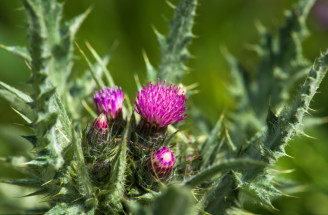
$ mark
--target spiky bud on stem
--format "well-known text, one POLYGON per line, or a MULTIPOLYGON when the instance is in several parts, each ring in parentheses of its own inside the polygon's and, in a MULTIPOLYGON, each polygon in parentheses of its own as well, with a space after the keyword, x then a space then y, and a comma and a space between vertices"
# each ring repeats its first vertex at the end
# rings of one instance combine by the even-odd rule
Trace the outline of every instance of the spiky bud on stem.
POLYGON ((89 143, 93 143, 95 138, 99 138, 97 140, 97 142, 101 142, 102 141, 105 134, 106 134, 108 127, 106 114, 102 113, 94 120, 93 124, 89 130, 87 134, 87 138, 89 143))

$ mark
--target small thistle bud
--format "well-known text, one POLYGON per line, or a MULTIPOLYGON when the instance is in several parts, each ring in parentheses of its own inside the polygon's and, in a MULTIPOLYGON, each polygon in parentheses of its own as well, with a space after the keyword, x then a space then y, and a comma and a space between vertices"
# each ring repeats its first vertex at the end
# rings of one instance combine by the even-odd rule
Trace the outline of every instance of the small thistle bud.
POLYGON ((103 113, 101 113, 94 121, 92 126, 89 131, 87 135, 88 141, 90 143, 92 143, 95 137, 98 135, 98 141, 96 142, 101 142, 103 138, 107 131, 108 126, 107 122, 107 118, 105 114, 103 113))
POLYGON ((93 124, 94 127, 98 130, 106 130, 108 126, 107 122, 107 118, 105 114, 101 113, 95 120, 93 124))
POLYGON ((101 91, 96 91, 94 95, 93 96, 94 101, 97 111, 98 115, 102 113, 106 114, 107 118, 113 121, 117 119, 122 119, 122 107, 124 98, 123 97, 123 93, 121 88, 116 86, 114 87, 105 87, 100 90, 101 91))
POLYGON ((162 176, 163 176, 171 171, 175 164, 175 157, 173 153, 168 147, 164 146, 162 146, 158 151, 152 154, 151 158, 151 162, 152 166, 156 172, 157 175, 162 176))
POLYGON ((166 81, 158 81, 154 86, 150 81, 148 88, 145 85, 142 90, 137 93, 137 97, 136 101, 133 100, 134 104, 136 105, 135 110, 141 117, 141 121, 139 125, 139 130, 144 130, 154 132, 165 130, 168 125, 185 119, 188 114, 184 114, 185 110, 186 112, 185 103, 187 99, 184 93, 180 93, 180 88, 174 85, 170 84, 165 85, 166 81))

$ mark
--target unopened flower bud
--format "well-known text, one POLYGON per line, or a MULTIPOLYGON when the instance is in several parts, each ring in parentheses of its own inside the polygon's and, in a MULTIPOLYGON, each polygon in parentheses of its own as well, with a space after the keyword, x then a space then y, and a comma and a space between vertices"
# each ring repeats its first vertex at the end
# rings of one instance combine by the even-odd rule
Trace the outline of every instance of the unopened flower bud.
POLYGON ((103 113, 102 113, 94 120, 93 124, 88 132, 87 136, 89 144, 90 142, 91 144, 98 135, 98 139, 97 142, 101 142, 103 138, 107 131, 108 126, 107 122, 107 118, 105 114, 103 113))
POLYGON ((158 151, 152 154, 151 159, 151 163, 154 170, 158 176, 163 176, 170 172, 174 166, 175 164, 175 157, 173 153, 168 147, 164 146, 162 146, 158 151))

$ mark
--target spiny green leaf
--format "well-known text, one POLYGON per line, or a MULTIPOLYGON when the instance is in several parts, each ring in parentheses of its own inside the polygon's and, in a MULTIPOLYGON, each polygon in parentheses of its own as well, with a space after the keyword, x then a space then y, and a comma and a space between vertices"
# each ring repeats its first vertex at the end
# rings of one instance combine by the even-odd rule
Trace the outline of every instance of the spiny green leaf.
POLYGON ((88 9, 83 13, 75 17, 67 22, 68 27, 69 26, 71 38, 72 38, 72 41, 75 36, 80 27, 84 21, 90 13, 91 12, 91 8, 88 9))
MULTIPOLYGON (((49 113, 46 115, 42 117, 44 118, 39 118, 37 122, 33 123, 34 128, 35 127, 38 127, 39 130, 45 132, 43 131, 48 131, 56 122, 57 121, 58 113, 54 112, 53 113, 49 113)), ((43 134, 39 134, 38 137, 38 138, 41 137, 42 139, 43 135, 43 134)))
POLYGON ((41 69, 43 69, 45 60, 50 56, 49 50, 45 49, 45 38, 47 38, 46 27, 42 15, 40 10, 39 12, 40 6, 33 0, 23 0, 23 2, 27 16, 29 30, 30 36, 29 34, 30 44, 30 51, 32 60, 31 62, 33 77, 35 94, 37 97, 40 91, 36 88, 40 86, 40 82, 44 78, 40 76, 42 72, 41 69))
POLYGON ((307 16, 315 2, 314 0, 305 0, 307 1, 302 1, 291 10, 287 12, 285 25, 279 29, 279 55, 277 55, 277 59, 278 65, 282 65, 279 67, 286 68, 291 63, 291 59, 294 61, 304 61, 302 54, 302 49, 301 42, 308 36, 308 32, 305 24, 307 16))
POLYGON ((31 97, 20 91, 0 81, 0 87, 6 90, 14 95, 18 98, 22 100, 24 102, 28 103, 33 101, 31 97))
POLYGON ((28 141, 35 147, 37 146, 37 137, 34 135, 30 135, 26 136, 21 136, 28 141))
POLYGON ((38 90, 46 89, 45 83, 50 82, 57 88, 57 92, 60 98, 65 91, 67 79, 71 72, 73 60, 73 43, 76 32, 83 21, 89 12, 89 10, 86 12, 76 17, 62 26, 60 22, 62 13, 62 4, 55 1, 23 0, 28 19, 29 29, 30 49, 32 61, 31 65, 33 75, 32 79, 36 84, 34 90, 37 97, 39 93, 38 90), (46 77, 41 78, 41 74, 46 77), (47 82, 45 78, 49 79, 47 82))
POLYGON ((327 72, 328 68, 328 50, 322 56, 317 59, 305 81, 301 87, 296 98, 295 102, 290 110, 286 110, 279 116, 279 119, 276 124, 278 124, 280 128, 271 134, 267 135, 267 136, 264 142, 269 148, 274 150, 278 150, 285 146, 294 135, 302 131, 301 127, 304 116, 309 109, 310 104, 319 87, 322 80, 325 76, 327 72))
POLYGON ((23 197, 28 197, 42 195, 47 193, 49 191, 45 188, 42 188, 32 193, 22 196, 23 197))
POLYGON ((218 140, 218 136, 222 126, 223 119, 223 115, 221 115, 215 126, 212 130, 210 134, 203 145, 200 151, 200 153, 203 159, 202 164, 203 168, 204 167, 208 166, 210 159, 211 153, 212 155, 213 150, 216 146, 215 142, 218 140))
MULTIPOLYGON (((266 129, 269 132, 262 132, 255 138, 252 141, 242 153, 241 156, 247 158, 273 163, 280 157, 286 155, 284 148, 286 145, 294 135, 301 131, 302 127, 301 127, 304 115, 308 111, 310 103, 318 88, 328 69, 328 50, 317 59, 305 81, 300 89, 293 105, 290 109, 286 109, 279 114, 278 117, 269 116, 269 123, 266 129), (269 131, 269 127, 274 128, 269 131), (258 143, 264 143, 259 145, 258 143)), ((263 203, 270 205, 270 197, 275 193, 279 195, 279 191, 269 184, 267 184, 264 188, 258 185, 251 183, 260 179, 264 173, 258 169, 253 169, 253 168, 244 173, 243 178, 244 183, 249 183, 249 184, 263 203)), ((231 201, 234 201, 233 192, 234 187, 226 188, 222 183, 214 190, 217 195, 220 193, 224 193, 231 198, 231 201)), ((226 208, 218 208, 214 205, 223 201, 222 197, 216 197, 217 201, 213 199, 210 202, 207 212, 220 211, 219 214, 223 214, 226 208)))
POLYGON ((54 1, 23 0, 23 4, 25 9, 28 23, 29 39, 30 45, 32 77, 33 91, 33 107, 35 116, 31 124, 34 129, 37 140, 37 146, 38 154, 35 160, 29 162, 29 167, 38 167, 42 177, 51 177, 56 169, 60 169, 65 162, 62 157, 62 152, 69 143, 69 139, 71 135, 70 124, 65 110, 62 105, 57 93, 62 94, 66 80, 65 78, 68 73, 69 66, 71 59, 72 44, 66 44, 68 37, 64 36, 66 32, 64 28, 60 29, 60 22, 62 9, 62 5, 54 1))
POLYGON ((6 46, 2 44, 0 44, 0 48, 2 48, 6 50, 28 62, 32 61, 30 56, 27 48, 26 47, 14 46, 6 46))
POLYGON ((230 71, 232 83, 230 84, 229 91, 234 97, 236 101, 238 101, 236 104, 236 111, 245 111, 245 109, 249 103, 248 93, 249 90, 250 80, 248 72, 234 56, 230 54, 226 47, 222 47, 221 50, 226 60, 230 67, 230 71))
POLYGON ((31 122, 33 119, 33 112, 29 105, 12 93, 6 90, 0 89, 0 96, 7 100, 10 104, 16 113, 18 113, 27 123, 31 123, 31 122))
POLYGON ((41 184, 40 180, 36 179, 22 179, 10 180, 6 180, 2 179, 1 181, 0 179, 0 183, 4 183, 16 185, 21 186, 31 187, 35 187, 39 188, 41 185, 41 184))
POLYGON ((195 187, 209 180, 214 176, 225 171, 236 169, 254 168, 255 167, 259 168, 263 168, 267 165, 265 163, 253 160, 247 159, 236 159, 234 160, 225 160, 215 165, 211 166, 204 170, 200 172, 196 175, 184 182, 184 184, 191 187, 195 187))
POLYGON ((273 110, 284 107, 290 99, 290 92, 296 81, 306 74, 304 71, 310 67, 310 62, 303 57, 301 43, 307 36, 305 21, 309 11, 315 0, 303 0, 292 9, 286 13, 285 24, 279 30, 279 34, 274 36, 263 26, 258 22, 256 26, 260 34, 260 44, 249 47, 257 52, 259 59, 254 80, 250 77, 251 74, 234 58, 224 49, 224 52, 231 67, 231 72, 233 80, 233 84, 231 88, 237 104, 236 112, 231 116, 235 122, 229 129, 233 134, 233 141, 237 140, 236 144, 238 148, 245 139, 249 139, 259 130, 264 126, 268 103, 271 103, 273 110))
POLYGON ((1 164, 7 165, 17 170, 22 173, 31 177, 38 177, 34 174, 35 173, 28 168, 27 167, 28 159, 25 157, 19 156, 21 157, 0 157, 0 164, 3 163, 1 164))
MULTIPOLYGON (((240 178, 238 181, 238 188, 245 193, 251 197, 255 198, 260 202, 265 205, 270 207, 271 209, 275 209, 273 205, 272 204, 271 199, 283 196, 283 193, 273 186, 272 181, 272 177, 266 176, 268 175, 262 175, 264 176, 256 177, 258 178, 250 183, 245 181, 244 180, 240 178)), ((240 176, 236 176, 238 177, 242 177, 241 174, 240 176)))
POLYGON ((72 128, 72 141, 74 148, 75 162, 76 160, 77 166, 77 171, 79 176, 78 178, 78 182, 80 186, 80 194, 88 198, 90 198, 91 197, 93 192, 93 188, 85 163, 82 149, 81 144, 81 140, 77 138, 74 130, 72 128))
POLYGON ((287 101, 289 88, 293 86, 294 83, 286 84, 294 74, 310 66, 310 62, 303 57, 301 43, 307 36, 307 31, 305 23, 305 20, 314 2, 313 0, 305 0, 296 5, 293 9, 287 12, 285 25, 280 28, 278 37, 272 37, 262 26, 261 31, 262 37, 261 46, 262 52, 258 68, 258 72, 256 78, 256 83, 258 86, 258 92, 256 96, 253 92, 252 98, 253 106, 258 112, 261 108, 264 114, 268 100, 270 96, 272 105, 277 105, 279 100, 281 102, 287 101))
POLYGON ((275 131, 277 129, 276 125, 277 127, 278 118, 273 112, 269 106, 268 112, 267 119, 267 121, 266 119, 267 123, 268 131, 271 133, 275 131))
POLYGON ((26 116, 25 115, 14 108, 12 107, 13 110, 26 121, 29 126, 32 122, 32 120, 26 116))
POLYGON ((197 2, 197 0, 181 0, 175 8, 174 18, 170 26, 170 30, 167 40, 161 34, 157 33, 158 38, 161 50, 161 62, 159 68, 159 72, 158 77, 162 80, 166 80, 175 83, 181 80, 181 78, 185 75, 186 69, 183 62, 190 57, 186 47, 190 41, 192 37, 192 29, 194 18, 197 2))
POLYGON ((46 102, 48 102, 51 97, 55 94, 56 90, 56 88, 54 87, 50 87, 46 89, 41 93, 40 93, 37 99, 39 105, 44 106, 46 106, 46 102))

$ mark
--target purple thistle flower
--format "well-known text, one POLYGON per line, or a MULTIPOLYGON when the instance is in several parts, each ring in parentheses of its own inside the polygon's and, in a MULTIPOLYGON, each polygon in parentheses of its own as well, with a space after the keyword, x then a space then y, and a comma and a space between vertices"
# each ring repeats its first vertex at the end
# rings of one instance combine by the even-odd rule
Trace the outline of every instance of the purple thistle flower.
POLYGON ((106 87, 102 88, 99 92, 97 91, 95 92, 93 96, 94 102, 95 103, 98 115, 102 113, 105 113, 108 119, 115 120, 118 116, 122 117, 122 107, 124 98, 123 97, 123 93, 121 88, 116 86, 114 87, 106 87))
POLYGON ((187 115, 183 113, 186 111, 185 103, 187 99, 184 93, 180 93, 180 88, 174 85, 170 84, 165 85, 166 81, 158 81, 154 86, 150 81, 148 88, 145 85, 141 91, 137 93, 137 97, 136 101, 133 100, 134 104, 136 105, 135 110, 141 116, 143 121, 158 129, 168 126, 168 125, 185 119, 187 115))
POLYGON ((171 171, 175 164, 175 157, 173 153, 168 147, 164 146, 162 146, 157 152, 152 154, 151 159, 151 161, 152 165, 156 172, 160 176, 162 176, 171 171))

